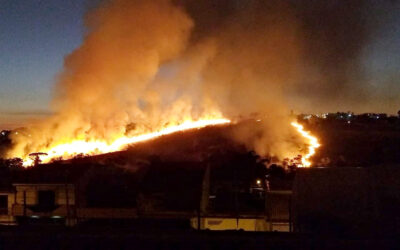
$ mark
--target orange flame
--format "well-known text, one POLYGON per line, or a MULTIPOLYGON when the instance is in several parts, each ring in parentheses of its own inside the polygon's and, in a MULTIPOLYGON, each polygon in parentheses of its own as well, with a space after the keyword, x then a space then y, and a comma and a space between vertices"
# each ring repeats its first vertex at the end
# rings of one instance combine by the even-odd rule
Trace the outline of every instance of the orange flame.
MULTIPOLYGON (((203 128, 208 126, 228 124, 232 121, 224 118, 204 118, 206 119, 195 120, 189 119, 177 125, 171 125, 154 132, 140 134, 130 137, 124 136, 117 139, 110 143, 104 140, 95 139, 91 140, 86 140, 74 139, 66 143, 61 143, 41 152, 46 153, 40 156, 40 159, 44 164, 58 158, 65 160, 73 158, 81 154, 88 156, 89 155, 95 155, 113 152, 122 150, 129 145, 154 139, 162 136, 171 134, 182 131, 203 128)), ((308 152, 302 159, 302 166, 298 167, 310 167, 312 164, 309 158, 315 154, 316 150, 320 145, 317 138, 307 131, 304 131, 304 127, 300 124, 296 122, 292 122, 291 125, 296 128, 299 133, 305 138, 307 139, 308 148, 308 152)), ((23 158, 23 166, 28 167, 34 165, 34 160, 27 156, 23 158)))
MULTIPOLYGON (((44 152, 47 154, 40 157, 40 158, 43 163, 47 163, 56 158, 70 159, 80 154, 89 155, 94 155, 118 151, 127 147, 128 145, 153 139, 161 136, 183 131, 215 125, 227 124, 231 122, 229 119, 219 118, 221 119, 204 119, 195 121, 191 120, 187 120, 180 124, 166 127, 158 131, 138 135, 131 137, 121 137, 110 143, 100 140, 87 141, 83 140, 73 140, 68 143, 59 144, 44 152)), ((23 159, 25 167, 32 166, 34 161, 28 157, 23 159)))
POLYGON ((316 147, 317 148, 321 146, 318 141, 319 140, 308 131, 305 131, 303 125, 300 124, 296 122, 292 122, 291 125, 296 128, 299 133, 306 139, 308 140, 307 145, 308 143, 308 153, 303 157, 302 158, 302 166, 298 166, 301 167, 310 167, 312 164, 310 160, 309 161, 310 157, 314 155, 316 151, 316 147))

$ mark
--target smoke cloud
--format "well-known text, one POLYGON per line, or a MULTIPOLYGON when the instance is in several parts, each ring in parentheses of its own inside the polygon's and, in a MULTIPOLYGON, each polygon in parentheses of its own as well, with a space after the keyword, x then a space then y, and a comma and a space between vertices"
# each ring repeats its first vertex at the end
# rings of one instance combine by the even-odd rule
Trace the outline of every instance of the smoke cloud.
POLYGON ((282 158, 297 153, 300 140, 290 126, 290 109, 306 109, 315 104, 326 103, 326 107, 339 102, 331 96, 341 96, 340 104, 356 98, 357 102, 366 98, 354 80, 360 78, 361 71, 358 59, 369 38, 369 23, 365 20, 369 1, 320 1, 202 0, 171 1, 167 0, 110 0, 102 3, 86 15, 87 34, 82 45, 65 59, 64 71, 59 74, 54 101, 56 115, 30 129, 30 137, 13 137, 15 146, 10 155, 24 156, 73 139, 90 140, 94 138, 109 141, 122 136, 151 131, 172 123, 178 123, 189 117, 195 119, 207 116, 224 116, 232 119, 247 118, 253 116, 262 119, 258 125, 240 126, 232 136, 263 155, 273 155, 282 158))

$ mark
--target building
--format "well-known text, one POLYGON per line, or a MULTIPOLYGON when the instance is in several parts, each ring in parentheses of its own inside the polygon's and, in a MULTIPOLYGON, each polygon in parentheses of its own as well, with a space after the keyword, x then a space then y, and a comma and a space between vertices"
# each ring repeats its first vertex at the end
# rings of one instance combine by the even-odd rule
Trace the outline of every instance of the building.
POLYGON ((208 166, 203 177, 201 201, 199 213, 195 217, 191 218, 191 227, 200 230, 233 230, 256 231, 277 231, 288 232, 291 230, 290 215, 290 210, 291 190, 269 190, 266 179, 256 178, 251 180, 252 176, 240 175, 242 176, 233 175, 233 178, 225 178, 226 172, 221 169, 212 169, 208 166), (223 174, 223 178, 215 176, 219 174, 223 174), (225 190, 225 192, 220 192, 217 190, 225 190), (239 177, 244 177, 240 181, 239 177))
POLYGON ((112 219, 126 219, 137 218, 136 197, 131 191, 129 187, 132 183, 132 174, 122 169, 117 169, 103 165, 63 164, 49 164, 18 172, 12 178, 11 184, 6 188, 0 190, 0 223, 9 225, 34 224, 54 224, 71 226, 91 220, 112 219))
POLYGON ((12 207, 11 214, 16 222, 19 224, 26 223, 45 223, 56 224, 75 225, 77 220, 75 201, 76 201, 75 194, 75 185, 70 183, 13 183, 14 193, 10 196, 14 198, 13 201, 11 197, 12 207))
POLYGON ((292 206, 294 231, 308 233, 345 234, 394 234, 400 232, 400 187, 400 166, 376 166, 371 168, 352 167, 330 168, 316 168, 302 169, 298 170, 295 180, 293 189, 292 206))
POLYGON ((148 225, 168 220, 166 227, 183 226, 187 228, 218 230, 275 231, 290 231, 290 191, 265 189, 266 181, 258 177, 252 179, 253 175, 227 172, 225 168, 212 169, 203 163, 183 162, 167 162, 157 161, 150 167, 143 167, 133 172, 127 167, 117 167, 106 161, 95 163, 82 160, 70 162, 62 162, 40 165, 26 170, 14 171, 9 184, 0 190, 0 223, 10 225, 37 224, 73 226, 79 224, 123 223, 133 225, 142 223, 139 228, 144 227, 143 221, 153 221, 148 225), (232 184, 232 178, 237 181, 232 184))

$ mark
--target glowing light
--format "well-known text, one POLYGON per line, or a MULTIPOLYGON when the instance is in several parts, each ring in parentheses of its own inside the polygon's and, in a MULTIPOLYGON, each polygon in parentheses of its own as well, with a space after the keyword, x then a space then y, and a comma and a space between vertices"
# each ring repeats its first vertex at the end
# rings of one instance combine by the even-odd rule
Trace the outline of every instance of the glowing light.
MULTIPOLYGON (((47 150, 42 150, 48 155, 41 155, 40 160, 44 163, 50 162, 53 159, 60 158, 65 160, 70 159, 81 154, 86 155, 94 155, 118 151, 122 150, 131 144, 150 140, 161 136, 183 131, 194 129, 197 129, 209 126, 227 124, 231 122, 230 120, 222 118, 218 119, 207 119, 194 121, 190 120, 185 121, 177 125, 168 126, 158 131, 142 134, 131 137, 121 137, 110 143, 100 140, 84 141, 86 140, 73 140, 70 142, 57 145, 47 150)), ((34 162, 31 158, 27 157, 23 159, 25 167, 34 165, 34 162)))
POLYGON ((303 125, 300 124, 296 122, 292 122, 291 125, 296 128, 299 133, 306 139, 307 139, 308 149, 308 153, 304 156, 303 156, 301 160, 303 165, 298 167, 310 167, 312 164, 310 160, 309 161, 310 157, 314 155, 316 151, 316 147, 317 148, 321 146, 318 141, 319 140, 308 131, 305 131, 303 125))

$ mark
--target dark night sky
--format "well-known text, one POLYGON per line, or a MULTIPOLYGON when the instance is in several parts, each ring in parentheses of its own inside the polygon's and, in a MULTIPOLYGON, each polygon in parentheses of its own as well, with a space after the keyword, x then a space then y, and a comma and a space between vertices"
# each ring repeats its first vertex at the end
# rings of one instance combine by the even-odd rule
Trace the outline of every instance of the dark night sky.
MULTIPOLYGON (((35 118, 43 116, 50 112, 50 104, 55 75, 62 69, 64 56, 71 52, 81 43, 84 31, 82 19, 88 4, 86 0, 0 0, 0 128, 19 126, 26 118, 35 118)), ((371 93, 376 93, 371 100, 378 108, 372 111, 395 113, 400 107, 400 50, 400 11, 393 11, 386 16, 384 7, 376 21, 384 23, 373 33, 373 39, 369 41, 364 50, 362 57, 365 76, 365 87, 371 93), (399 107, 394 107, 392 103, 397 103, 399 107)), ((378 10, 380 1, 376 1, 378 10)))

